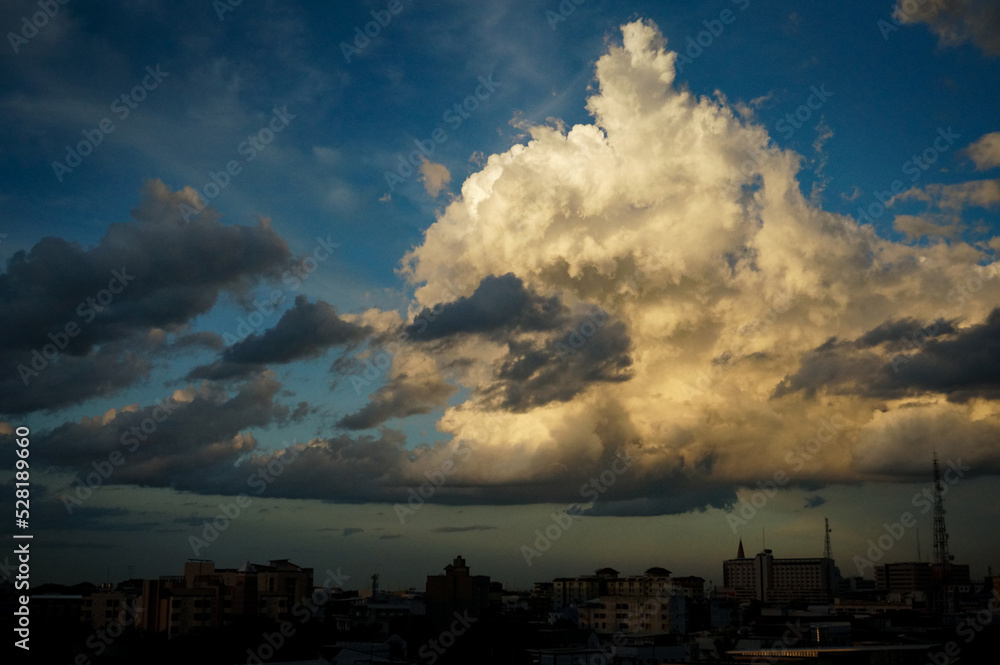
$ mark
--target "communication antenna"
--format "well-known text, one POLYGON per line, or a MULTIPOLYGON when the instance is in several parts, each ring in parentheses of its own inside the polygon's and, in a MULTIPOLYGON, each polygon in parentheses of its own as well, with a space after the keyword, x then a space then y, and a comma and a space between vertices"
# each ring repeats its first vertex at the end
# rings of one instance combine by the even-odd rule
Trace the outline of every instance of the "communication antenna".
POLYGON ((831 559, 833 558, 830 534, 831 534, 831 530, 829 526, 829 522, 828 518, 824 518, 825 526, 825 537, 824 554, 824 558, 831 559))
POLYGON ((945 512, 943 504, 943 493, 936 451, 933 456, 933 482, 934 512, 934 551, 935 563, 941 567, 942 573, 948 569, 951 559, 948 546, 948 536, 945 523, 945 512))

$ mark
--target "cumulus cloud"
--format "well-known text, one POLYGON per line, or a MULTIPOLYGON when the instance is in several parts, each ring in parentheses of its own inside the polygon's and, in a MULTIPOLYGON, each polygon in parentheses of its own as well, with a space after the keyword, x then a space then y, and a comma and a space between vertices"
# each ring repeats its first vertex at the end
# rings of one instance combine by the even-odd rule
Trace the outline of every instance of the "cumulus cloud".
POLYGON ((893 221, 893 228, 907 236, 911 240, 918 240, 924 237, 939 237, 953 239, 960 235, 964 227, 959 224, 937 224, 924 217, 911 215, 897 215, 893 221))
POLYGON ((207 383, 178 390, 159 403, 143 406, 133 404, 110 410, 99 416, 87 417, 35 434, 39 462, 85 475, 116 453, 124 460, 106 482, 110 484, 135 484, 210 492, 213 484, 223 477, 231 476, 234 464, 257 449, 257 442, 248 430, 286 421, 290 410, 275 399, 281 387, 269 371, 240 385, 233 397, 219 387, 207 383))
POLYGON ((283 364, 297 360, 321 356, 331 347, 348 345, 365 340, 371 329, 343 320, 332 306, 324 301, 309 304, 307 296, 299 295, 295 300, 292 308, 284 312, 275 326, 259 334, 255 332, 226 349, 219 360, 209 365, 197 367, 189 373, 189 379, 224 379, 246 376, 260 371, 270 364, 283 364))
POLYGON ((449 170, 442 164, 435 163, 428 160, 424 159, 418 170, 427 193, 432 197, 437 197, 440 192, 451 182, 451 175, 449 170))
POLYGON ((896 200, 906 200, 911 199, 926 202, 940 208, 958 211, 971 207, 991 208, 1000 205, 1000 179, 971 181, 949 185, 932 184, 921 188, 913 188, 897 196, 896 200))
POLYGON ((340 419, 336 425, 347 429, 356 430, 375 427, 392 418, 398 418, 427 413, 444 404, 459 389, 443 380, 433 362, 425 356, 414 354, 407 354, 394 363, 393 375, 387 383, 379 388, 371 395, 367 404, 359 410, 340 419))
POLYGON ((909 24, 924 23, 938 36, 942 45, 955 46, 968 42, 972 43, 988 55, 1000 55, 1000 6, 991 0, 897 0, 893 15, 900 22, 909 24))
POLYGON ((963 152, 973 160, 976 165, 977 170, 986 170, 994 167, 1000 165, 1000 132, 993 132, 985 135, 969 146, 963 152))
MULTIPOLYGON (((938 321, 938 336, 953 335, 958 316, 970 327, 985 321, 1000 292, 982 264, 990 260, 981 249, 961 242, 957 230, 923 227, 904 217, 899 228, 911 237, 933 231, 953 242, 919 246, 891 242, 802 196, 797 176, 802 157, 774 146, 766 130, 722 100, 696 96, 675 81, 675 57, 653 24, 637 22, 622 27, 622 39, 596 63, 597 92, 587 101, 593 124, 532 126, 528 142, 489 157, 403 262, 403 274, 416 286, 414 316, 450 299, 468 310, 454 321, 425 325, 424 336, 440 340, 460 338, 461 321, 483 321, 487 317, 469 304, 481 299, 484 280, 512 272, 528 293, 557 301, 570 313, 589 307, 608 313, 611 336, 627 341, 627 380, 592 382, 585 391, 537 392, 539 399, 519 399, 517 391, 533 388, 533 369, 547 365, 549 333, 516 338, 484 332, 511 329, 519 307, 491 309, 493 320, 463 334, 477 336, 477 344, 452 345, 439 361, 458 384, 472 388, 468 402, 447 408, 438 427, 473 446, 473 458, 456 472, 466 483, 493 482, 492 497, 504 497, 503 478, 531 487, 558 472, 586 480, 621 449, 636 460, 615 488, 617 496, 592 508, 604 514, 681 511, 730 501, 735 487, 771 475, 788 452, 812 438, 823 420, 838 415, 845 427, 817 465, 796 480, 813 484, 859 478, 857 436, 880 407, 916 418, 921 406, 902 407, 903 396, 925 390, 915 382, 886 383, 901 327, 938 321), (971 278, 982 280, 975 294, 954 295, 971 278)), ((936 200, 988 203, 986 191, 952 192, 931 184, 920 191, 936 200)), ((600 368, 591 358, 579 367, 600 368)), ((949 436, 960 443, 962 427, 949 436)))

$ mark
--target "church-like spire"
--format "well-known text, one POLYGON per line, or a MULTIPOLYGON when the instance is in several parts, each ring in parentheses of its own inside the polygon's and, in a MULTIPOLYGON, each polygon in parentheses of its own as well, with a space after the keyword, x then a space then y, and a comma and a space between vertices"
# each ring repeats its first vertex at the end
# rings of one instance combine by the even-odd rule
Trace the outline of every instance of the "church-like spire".
POLYGON ((737 556, 738 559, 744 559, 745 557, 744 549, 742 541, 740 538, 737 556))

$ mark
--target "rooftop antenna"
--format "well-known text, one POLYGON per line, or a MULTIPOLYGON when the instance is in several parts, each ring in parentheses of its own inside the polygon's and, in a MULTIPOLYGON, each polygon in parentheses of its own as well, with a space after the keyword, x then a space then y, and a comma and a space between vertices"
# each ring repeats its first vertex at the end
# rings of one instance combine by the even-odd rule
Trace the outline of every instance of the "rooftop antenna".
POLYGON ((941 481, 936 449, 933 454, 933 468, 934 530, 933 538, 934 550, 934 562, 938 569, 940 586, 939 592, 941 600, 939 608, 946 612, 952 611, 953 605, 950 586, 951 586, 950 563, 953 557, 949 552, 948 543, 948 535, 945 524, 945 512, 943 502, 943 495, 944 491, 941 481))
POLYGON ((941 566, 942 572, 946 571, 951 561, 951 557, 948 547, 948 536, 945 524, 945 512, 943 502, 943 493, 936 451, 933 453, 933 486, 934 508, 934 553, 935 563, 941 566))
POLYGON ((916 528, 916 532, 917 544, 916 542, 917 550, 917 561, 923 563, 920 544, 919 525, 916 528))
POLYGON ((829 526, 829 522, 828 518, 824 518, 825 526, 825 537, 824 554, 824 558, 831 559, 833 558, 830 534, 831 534, 831 530, 829 526))
POLYGON ((766 532, 765 527, 762 527, 762 547, 765 551, 766 549, 766 532))

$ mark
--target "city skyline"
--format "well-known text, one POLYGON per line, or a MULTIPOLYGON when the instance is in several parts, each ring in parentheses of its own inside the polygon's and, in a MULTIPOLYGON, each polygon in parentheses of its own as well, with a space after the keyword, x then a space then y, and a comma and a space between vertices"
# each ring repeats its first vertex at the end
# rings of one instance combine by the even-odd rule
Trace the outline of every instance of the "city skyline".
POLYGON ((776 558, 821 557, 829 518, 833 557, 844 576, 874 576, 874 564, 931 560, 934 550, 932 459, 939 463, 951 554, 977 578, 1000 565, 1000 497, 1000 99, 1000 15, 973 2, 847 4, 833 9, 733 0, 684 5, 516 2, 488 8, 391 0, 272 6, 230 2, 86 6, 18 1, 0 10, 6 41, 2 72, 0 295, 7 321, 0 332, 0 477, 14 494, 17 449, 30 449, 30 508, 31 559, 33 584, 145 578, 179 560, 288 559, 366 579, 377 570, 387 588, 408 588, 460 552, 474 568, 514 588, 607 566, 630 572, 659 566, 721 585, 721 566, 742 544, 750 555, 770 548, 776 558))

